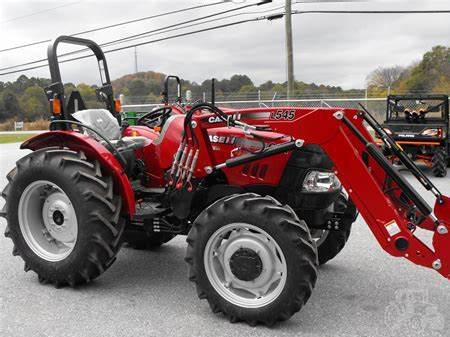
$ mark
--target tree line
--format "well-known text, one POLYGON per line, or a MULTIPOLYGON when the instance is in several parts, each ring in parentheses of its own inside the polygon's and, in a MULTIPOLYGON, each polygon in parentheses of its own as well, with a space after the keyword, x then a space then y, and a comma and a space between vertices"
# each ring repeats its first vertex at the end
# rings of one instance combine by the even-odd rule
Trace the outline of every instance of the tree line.
MULTIPOLYGON (((397 66, 391 67, 377 68, 367 76, 367 82, 369 95, 385 95, 389 92, 399 91, 404 92, 433 92, 450 93, 450 47, 437 46, 425 54, 421 61, 406 67, 397 66)), ((50 79, 30 77, 22 75, 12 82, 0 82, 0 122, 12 119, 30 121, 49 118, 49 107, 43 88, 50 84, 50 79)), ((116 94, 123 94, 127 96, 140 96, 143 101, 154 102, 160 101, 165 74, 151 71, 127 75, 113 81, 113 87, 116 94)), ((217 80, 215 84, 216 95, 226 99, 228 95, 238 93, 241 99, 255 99, 258 91, 265 92, 278 92, 282 98, 286 91, 287 83, 277 83, 270 80, 258 86, 246 75, 236 74, 227 79, 217 80)), ((295 94, 320 96, 333 95, 333 96, 360 95, 364 93, 363 89, 345 90, 338 86, 320 85, 295 81, 294 90, 295 94)), ((96 86, 68 83, 64 85, 67 93, 77 89, 81 94, 88 108, 93 108, 102 106, 97 100, 95 91, 96 86)), ((203 93, 209 93, 211 89, 211 78, 200 83, 187 80, 182 80, 183 91, 190 89, 194 98, 201 98, 203 93)), ((175 93, 175 83, 171 82, 169 89, 171 93, 175 93)))
POLYGON ((421 61, 406 67, 396 66, 392 67, 378 68, 371 72, 367 78, 369 93, 376 95, 384 95, 390 92, 418 92, 441 93, 450 94, 450 47, 436 46, 430 51, 425 53, 421 61))

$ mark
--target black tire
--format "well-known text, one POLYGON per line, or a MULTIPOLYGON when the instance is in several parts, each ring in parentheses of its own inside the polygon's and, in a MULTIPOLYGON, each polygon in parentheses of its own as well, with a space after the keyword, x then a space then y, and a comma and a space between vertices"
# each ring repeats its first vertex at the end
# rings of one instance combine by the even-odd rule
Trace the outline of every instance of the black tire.
POLYGON ((330 230, 326 235, 326 237, 322 243, 317 244, 318 256, 319 264, 322 265, 326 263, 335 257, 341 252, 345 245, 350 235, 351 230, 349 227, 348 229, 338 230, 330 230))
POLYGON ((432 171, 435 177, 445 177, 447 174, 447 156, 446 152, 444 148, 438 148, 435 152, 432 158, 432 171))
MULTIPOLYGON (((326 238, 321 242, 317 242, 318 258, 320 266, 324 264, 338 255, 342 250, 346 244, 351 233, 351 229, 352 223, 355 219, 354 217, 350 216, 343 219, 344 227, 340 230, 330 230, 325 232, 326 238)), ((342 194, 338 197, 335 206, 335 211, 345 212, 348 202, 346 196, 342 194)))
POLYGON ((125 240, 131 248, 138 250, 152 250, 156 249, 173 239, 177 235, 169 233, 145 233, 146 237, 137 239, 131 239, 125 240))
POLYGON ((32 270, 36 272, 41 283, 51 283, 58 287, 68 285, 73 286, 89 282, 107 270, 115 260, 121 245, 121 237, 126 223, 121 217, 121 198, 114 193, 112 178, 104 173, 97 161, 87 159, 83 153, 60 148, 47 148, 32 153, 18 161, 16 167, 8 175, 9 182, 2 194, 6 201, 4 212, 4 216, 7 220, 5 236, 11 238, 14 244, 13 255, 20 255, 25 263, 25 271, 32 270), (76 224, 78 233, 73 249, 67 257, 55 262, 44 258, 35 253, 27 243, 20 227, 18 215, 19 202, 22 194, 27 186, 39 180, 44 180, 56 185, 66 194, 73 206, 77 219, 76 224))
POLYGON ((271 197, 264 197, 251 193, 225 197, 217 201, 201 213, 195 221, 187 237, 188 246, 185 260, 188 264, 190 281, 194 282, 200 299, 207 299, 211 308, 214 313, 222 312, 232 322, 244 321, 253 326, 260 323, 270 326, 279 321, 287 320, 295 313, 299 311, 309 298, 315 285, 317 277, 317 250, 305 222, 299 220, 294 211, 288 206, 283 206, 277 201, 271 197), (219 294, 212 284, 205 271, 204 252, 208 242, 213 233, 227 225, 234 223, 245 223, 250 224, 268 233, 278 245, 285 258, 287 271, 283 289, 273 301, 261 307, 251 307, 239 306, 229 301, 219 294))

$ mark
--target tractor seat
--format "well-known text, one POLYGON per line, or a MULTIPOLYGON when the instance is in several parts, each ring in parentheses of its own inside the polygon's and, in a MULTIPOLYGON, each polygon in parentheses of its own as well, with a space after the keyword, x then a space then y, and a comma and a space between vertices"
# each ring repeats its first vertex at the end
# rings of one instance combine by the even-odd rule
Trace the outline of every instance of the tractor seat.
MULTIPOLYGON (((151 142, 147 138, 139 136, 133 137, 121 137, 121 129, 116 118, 106 109, 85 109, 73 113, 72 116, 75 120, 85 125, 90 127, 102 135, 116 147, 119 148, 133 149, 133 150, 141 148, 149 144, 151 142)), ((87 128, 84 132, 98 141, 103 142, 102 138, 95 133, 88 129, 87 128)))

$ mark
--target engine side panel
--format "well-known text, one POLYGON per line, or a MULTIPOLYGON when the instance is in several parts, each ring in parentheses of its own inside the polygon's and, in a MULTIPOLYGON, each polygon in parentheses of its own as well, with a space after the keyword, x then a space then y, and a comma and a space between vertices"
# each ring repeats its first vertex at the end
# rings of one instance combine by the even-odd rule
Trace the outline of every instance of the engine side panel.
POLYGON ((149 178, 151 188, 152 187, 160 187, 165 186, 166 183, 164 177, 165 171, 170 168, 173 160, 173 156, 176 152, 182 139, 184 118, 184 115, 176 115, 168 119, 162 130, 158 132, 144 126, 130 126, 125 129, 123 133, 124 136, 142 136, 151 140, 151 143, 142 149, 136 151, 136 157, 144 161, 146 169, 146 174, 149 178))

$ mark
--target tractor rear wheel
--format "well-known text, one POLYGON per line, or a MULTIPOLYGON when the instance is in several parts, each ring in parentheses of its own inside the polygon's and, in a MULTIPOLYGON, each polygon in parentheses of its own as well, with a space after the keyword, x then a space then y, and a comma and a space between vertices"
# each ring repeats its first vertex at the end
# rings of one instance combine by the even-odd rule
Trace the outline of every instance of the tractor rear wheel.
POLYGON ((17 162, 17 166, 8 175, 9 182, 2 194, 6 201, 3 214, 7 220, 5 236, 11 238, 14 246, 12 255, 20 255, 25 263, 25 271, 32 270, 38 274, 40 282, 53 284, 58 287, 68 284, 72 286, 92 281, 112 265, 120 248, 125 222, 120 216, 121 210, 121 198, 115 195, 112 178, 104 173, 97 161, 87 159, 84 153, 58 148, 48 148, 33 152, 17 162))
POLYGON ((267 196, 263 197, 252 193, 224 197, 212 204, 197 217, 187 238, 188 245, 186 259, 189 266, 189 279, 195 283, 199 298, 207 300, 214 313, 222 312, 231 322, 244 321, 253 326, 259 323, 271 326, 278 321, 287 320, 295 313, 300 310, 310 297, 317 278, 317 251, 305 222, 299 220, 292 209, 267 196))
POLYGON ((447 154, 444 148, 438 148, 435 152, 432 158, 432 171, 435 177, 445 177, 447 173, 447 154))

